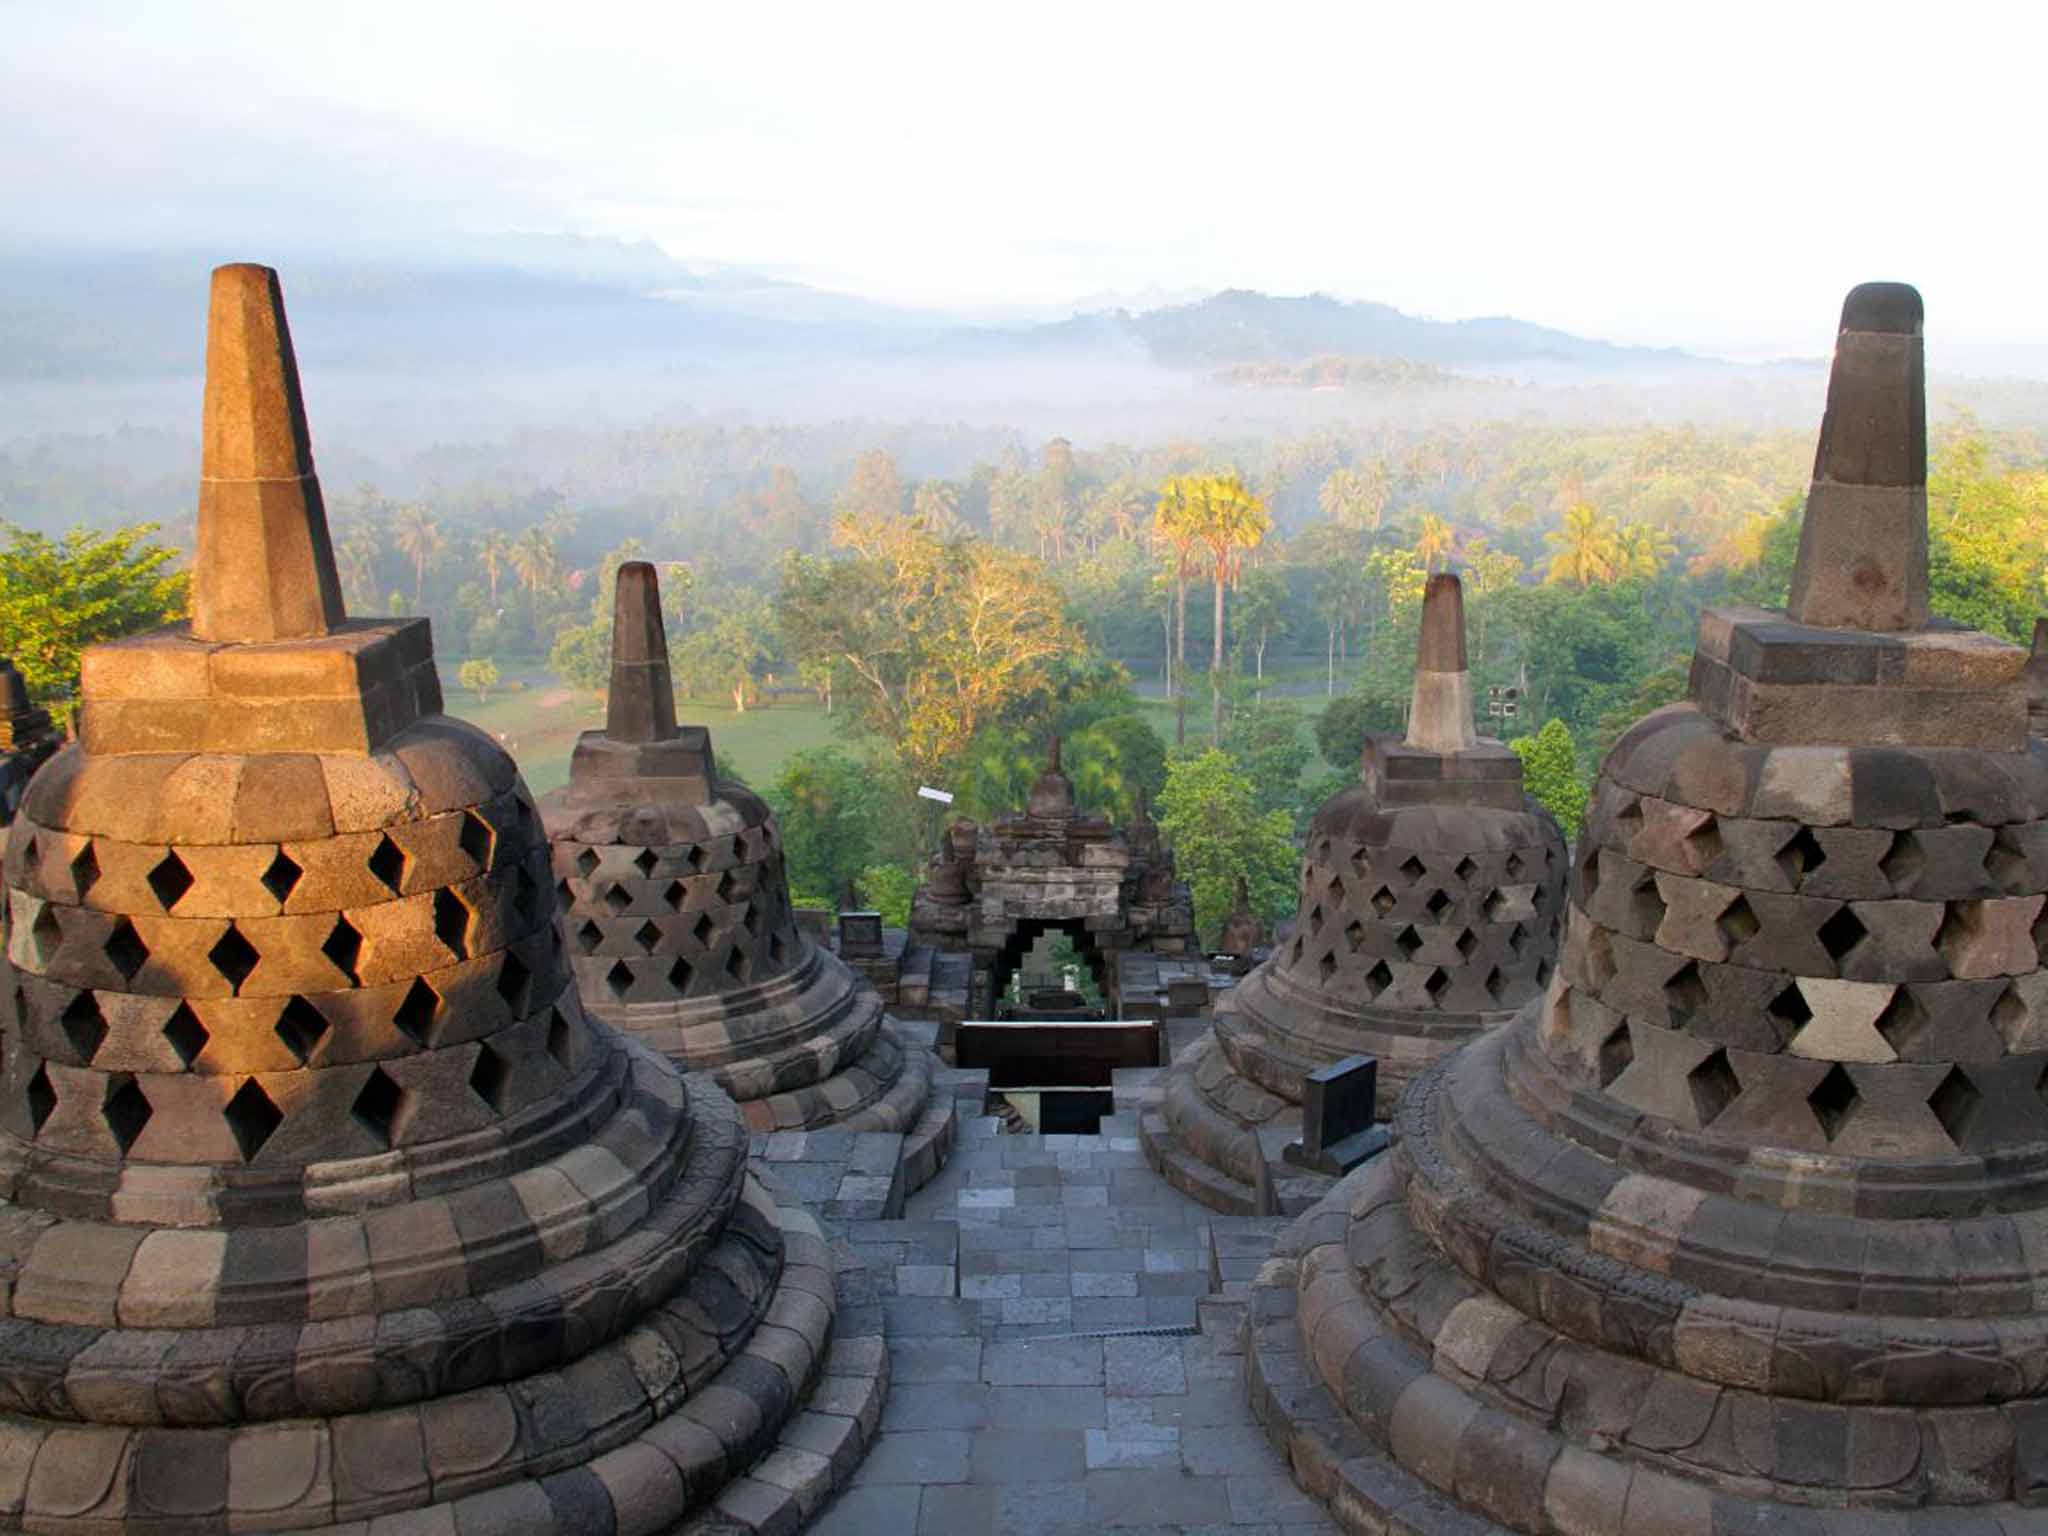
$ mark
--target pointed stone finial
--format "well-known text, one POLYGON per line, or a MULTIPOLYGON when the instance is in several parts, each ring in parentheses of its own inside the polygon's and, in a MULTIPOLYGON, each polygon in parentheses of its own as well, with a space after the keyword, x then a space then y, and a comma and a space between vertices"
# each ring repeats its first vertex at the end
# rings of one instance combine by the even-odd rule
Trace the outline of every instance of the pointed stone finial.
POLYGON ((1442 573, 1430 577, 1423 598, 1419 645, 1405 742, 1414 749, 1444 754, 1470 750, 1476 742, 1466 648, 1461 582, 1454 574, 1442 573))
POLYGON ((607 709, 606 734, 616 742, 645 743, 673 739, 677 734, 672 680, 655 567, 645 561, 630 561, 620 566, 616 577, 611 675, 607 709))
POLYGON ((29 696, 25 680, 10 658, 0 658, 0 718, 11 719, 27 715, 33 708, 29 696))
POLYGON ((208 330, 197 548, 191 583, 191 633, 198 639, 222 642, 261 642, 326 635, 346 618, 277 272, 267 267, 236 263, 213 272, 208 330))
POLYGON ((1787 611, 1793 621, 1816 627, 1891 632, 1925 628, 1929 620, 1923 305, 1917 290, 1900 283, 1869 283, 1853 289, 1845 301, 1787 611))
POLYGON ((2048 735, 2048 617, 2037 617, 2033 633, 2031 652, 2022 673, 2030 719, 2029 729, 2035 735, 2048 735))
POLYGON ((1056 773, 1062 771, 1061 758, 1061 739, 1058 734, 1054 734, 1050 742, 1048 762, 1048 771, 1056 773))

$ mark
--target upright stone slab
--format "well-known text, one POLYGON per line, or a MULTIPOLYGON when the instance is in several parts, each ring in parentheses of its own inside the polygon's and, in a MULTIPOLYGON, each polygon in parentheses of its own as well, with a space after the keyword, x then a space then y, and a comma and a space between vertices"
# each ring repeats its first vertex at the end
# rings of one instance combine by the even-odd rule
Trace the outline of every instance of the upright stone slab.
POLYGON ((757 1132, 819 1128, 910 1132, 925 1114, 933 1065, 929 1052, 905 1045, 885 1018, 882 1002, 838 957, 798 928, 790 902, 778 830, 766 804, 750 791, 719 779, 709 733, 701 726, 677 725, 654 567, 630 561, 618 571, 607 728, 582 734, 572 755, 570 783, 544 799, 541 810, 553 843, 554 883, 584 1004, 596 1016, 713 1080, 738 1101, 749 1126, 757 1132))
POLYGON ((1925 530, 1899 521, 1923 491, 1917 295, 1889 285, 1849 296, 1809 516, 1803 618, 1746 609, 1704 613, 1690 699, 1646 717, 1618 741, 1602 767, 1577 854, 1564 952, 1544 999, 1423 1074, 1400 1103, 1393 1152, 1356 1172, 1292 1232, 1252 1293, 1248 1378, 1268 1431, 1291 1442, 1295 1471, 1350 1531, 1374 1531, 1403 1504, 1525 1532, 2048 1531, 2041 1425, 2048 1420, 2048 920, 2048 745, 2027 734, 2021 650, 1935 621, 1901 624, 1925 585, 1925 530))
POLYGON ((2048 736, 2048 617, 2036 618, 2032 639, 2032 649, 2024 670, 2024 677, 2030 732, 2037 736, 2048 736))
MULTIPOLYGON (((483 733, 443 715, 426 621, 350 622, 340 610, 276 274, 246 265, 215 273, 196 595, 208 619, 90 650, 84 662, 79 735, 32 780, 4 856, 8 960, 0 975, 0 1524, 40 1532, 378 1529, 453 1532, 673 1530, 758 1491, 744 1476, 833 1361, 871 1399, 880 1381, 827 1349, 836 1307, 832 1260, 808 1217, 778 1210, 748 1174, 745 1126, 718 1089, 585 1017, 550 901, 548 844, 513 762, 483 733)), ((851 1463, 866 1435, 847 1406, 840 1421, 851 1463)))
POLYGON ((1293 937, 1218 1003, 1211 1037, 1173 1064, 1159 1109, 1140 1117, 1141 1140, 1162 1176, 1212 1206, 1238 1212, 1267 1212, 1278 1195, 1269 1172, 1298 1130, 1305 1075, 1359 1053, 1378 1057, 1383 1115, 1407 1083, 1437 1057, 1509 1018, 1552 979, 1568 871, 1564 843, 1554 819, 1523 792, 1521 759, 1502 744, 1473 733, 1459 580, 1438 574, 1426 588, 1408 734, 1372 736, 1363 750, 1360 783, 1325 804, 1310 827, 1293 937))
POLYGON ((54 727, 49 712, 32 705, 24 678, 10 659, 0 658, 0 828, 11 822, 31 776, 62 744, 62 734, 54 727))

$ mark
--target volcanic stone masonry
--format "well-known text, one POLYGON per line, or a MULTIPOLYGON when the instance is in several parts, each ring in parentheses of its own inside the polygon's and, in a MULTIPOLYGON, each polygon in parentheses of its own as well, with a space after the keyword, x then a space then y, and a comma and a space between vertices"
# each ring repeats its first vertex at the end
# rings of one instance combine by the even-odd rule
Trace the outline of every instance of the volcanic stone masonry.
POLYGON ((951 1145, 954 1123, 950 1100, 931 1102, 932 1054, 898 1038, 874 989, 797 926, 789 898, 778 828, 763 800, 718 776, 709 734, 702 726, 677 726, 656 572, 646 562, 628 562, 618 573, 606 729, 583 733, 574 750, 569 784, 544 798, 541 811, 553 844, 554 885, 586 1009, 691 1069, 705 1072, 738 1102, 749 1127, 757 1132, 826 1128, 905 1133, 905 1181, 914 1189, 934 1171, 951 1145))
POLYGON ((61 733, 54 728, 48 712, 32 706, 24 679, 11 660, 0 658, 0 827, 12 821, 31 775, 61 746, 61 733))
POLYGON ((9 960, 0 988, 0 1524, 43 1532, 371 1529, 455 1534, 787 1530, 843 1480, 874 1428, 885 1381, 878 1327, 835 1327, 834 1264, 812 1221, 776 1207, 748 1172, 746 1126, 725 1094, 585 1016, 555 922, 541 822, 510 758, 481 732, 444 716, 426 621, 350 622, 343 613, 276 274, 233 265, 213 274, 192 624, 92 649, 84 660, 79 732, 31 781, 4 858, 9 960), (773 1446, 806 1396, 808 1458, 773 1446))
POLYGON ((1909 286, 1874 283, 1846 299, 1788 612, 1712 609, 1701 618, 1689 700, 1649 715, 1618 741, 1600 772, 1576 861, 1565 949, 1545 999, 1424 1073, 1400 1103, 1393 1152, 1355 1172, 1291 1230, 1254 1288, 1246 1338, 1254 1406, 1301 1481, 1353 1532, 1393 1529, 1697 1536, 1726 1532, 2044 1532, 2048 1521, 2048 745, 2028 734, 2023 650, 1928 617, 1921 300, 1909 286))
POLYGON ((1218 1001, 1211 1034, 1173 1063, 1160 1105, 1140 1118, 1141 1138, 1151 1162, 1169 1182, 1220 1211, 1267 1214, 1301 1197, 1304 1175, 1277 1171, 1285 1145, 1299 1136, 1304 1076, 1361 1052, 1378 1057, 1381 1115, 1413 1076, 1445 1052, 1510 1018, 1552 979, 1568 868, 1557 822, 1523 792, 1521 759, 1506 746, 1474 734, 1460 583, 1448 574, 1431 577, 1425 592, 1408 732, 1369 737, 1361 757, 1361 783, 1330 799, 1309 828, 1294 937, 1218 1001))

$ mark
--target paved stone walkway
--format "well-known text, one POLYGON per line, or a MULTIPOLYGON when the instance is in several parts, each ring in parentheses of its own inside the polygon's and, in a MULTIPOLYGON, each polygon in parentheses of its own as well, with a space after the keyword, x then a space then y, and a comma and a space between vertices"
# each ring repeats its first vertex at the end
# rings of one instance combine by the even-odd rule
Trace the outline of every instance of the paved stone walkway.
POLYGON ((1237 1305, 1210 1294, 1220 1252, 1227 1278, 1231 1253, 1269 1245, 1271 1225, 1218 1218, 1165 1185, 1143 1162, 1132 1116, 1116 1116, 1098 1136, 998 1136, 994 1120, 967 1120, 948 1169, 910 1201, 903 1221, 852 1221, 841 1229, 886 1314, 891 1381, 880 1434, 847 1490, 809 1527, 818 1536, 1073 1536, 1110 1529, 1133 1536, 1335 1536, 1321 1509, 1301 1494, 1251 1418, 1242 1380, 1237 1305))

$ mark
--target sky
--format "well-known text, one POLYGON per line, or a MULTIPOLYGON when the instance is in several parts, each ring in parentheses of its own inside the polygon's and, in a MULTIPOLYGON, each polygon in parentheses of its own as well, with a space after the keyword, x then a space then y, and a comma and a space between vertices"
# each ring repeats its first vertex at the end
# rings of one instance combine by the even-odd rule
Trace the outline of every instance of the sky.
POLYGON ((1503 313, 1596 336, 1748 356, 1827 353, 1842 292, 1866 278, 1908 279, 1926 295, 1930 340, 2045 343, 2039 61, 2048 42, 2048 7, 2028 4, 1527 4, 1063 4, 542 3, 0 0, 0 238, 86 247, 246 242, 246 254, 342 243, 401 249, 438 236, 522 231, 652 240, 684 262, 735 266, 892 302, 985 313, 1057 308, 1094 295, 1242 287, 1377 300, 1438 319, 1503 313))

